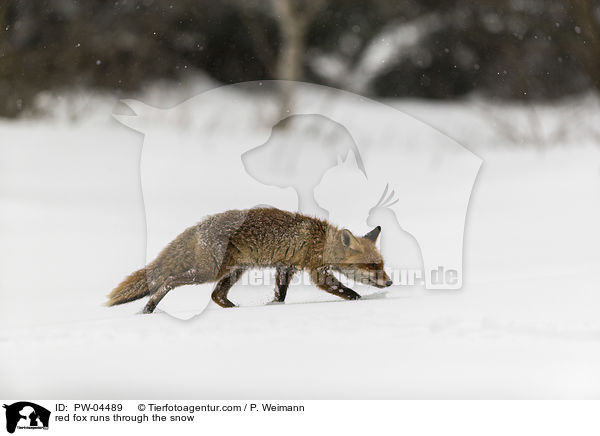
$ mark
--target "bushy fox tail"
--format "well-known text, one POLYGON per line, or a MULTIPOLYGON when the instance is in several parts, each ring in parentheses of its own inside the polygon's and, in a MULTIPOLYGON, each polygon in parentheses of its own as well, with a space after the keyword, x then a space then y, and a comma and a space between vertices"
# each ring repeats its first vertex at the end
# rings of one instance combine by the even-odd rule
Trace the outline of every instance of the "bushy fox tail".
POLYGON ((148 295, 150 292, 148 284, 149 279, 147 268, 143 268, 137 271, 136 271, 130 275, 122 282, 107 296, 110 300, 105 304, 108 306, 112 306, 121 304, 136 300, 148 295))

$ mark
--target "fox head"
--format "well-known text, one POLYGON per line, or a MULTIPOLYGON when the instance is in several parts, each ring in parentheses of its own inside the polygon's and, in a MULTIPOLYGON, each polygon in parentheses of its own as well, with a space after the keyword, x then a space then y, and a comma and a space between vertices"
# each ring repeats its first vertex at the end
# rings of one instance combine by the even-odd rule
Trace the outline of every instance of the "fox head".
POLYGON ((381 255, 376 245, 376 241, 381 231, 381 226, 377 227, 362 237, 356 237, 349 230, 345 229, 338 230, 332 235, 332 239, 326 250, 326 256, 327 262, 332 269, 338 271, 354 281, 374 286, 381 288, 391 286, 392 282, 390 278, 384 271, 384 263, 381 255))

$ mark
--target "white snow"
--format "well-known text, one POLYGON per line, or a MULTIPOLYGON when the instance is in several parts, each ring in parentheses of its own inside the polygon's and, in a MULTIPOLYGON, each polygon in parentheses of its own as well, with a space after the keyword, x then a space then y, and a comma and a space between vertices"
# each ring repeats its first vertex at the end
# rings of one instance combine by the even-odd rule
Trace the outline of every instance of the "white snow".
MULTIPOLYGON (((158 307, 187 321, 162 313, 138 315, 145 300, 111 308, 104 307, 105 295, 129 273, 145 264, 146 231, 139 162, 143 136, 111 119, 114 100, 93 98, 83 100, 75 121, 61 114, 32 120, 0 121, 0 390, 3 397, 20 398, 442 398, 600 398, 600 290, 598 283, 600 259, 600 156, 597 133, 598 101, 590 97, 548 106, 495 105, 477 100, 454 103, 399 101, 389 103, 443 131, 482 157, 484 162, 472 195, 465 232, 463 289, 456 291, 429 291, 417 286, 393 287, 380 297, 345 303, 308 285, 291 285, 285 305, 265 305, 272 297, 272 286, 234 286, 229 298, 243 307, 225 310, 211 303, 205 312, 195 317, 208 298, 213 285, 178 287, 158 307)), ((218 136, 220 126, 214 111, 206 111, 206 124, 189 126, 181 115, 160 125, 165 138, 184 140, 192 129, 209 129, 218 136)), ((178 224, 164 230, 165 243, 182 230, 178 224)), ((418 151, 420 132, 407 131, 418 151)), ((358 293, 372 294, 377 290, 356 284, 358 293)), ((164 174, 164 190, 169 192, 170 174, 164 174)), ((381 152, 393 157, 394 149, 386 146, 381 152)), ((140 96, 149 102, 156 94, 140 96)))

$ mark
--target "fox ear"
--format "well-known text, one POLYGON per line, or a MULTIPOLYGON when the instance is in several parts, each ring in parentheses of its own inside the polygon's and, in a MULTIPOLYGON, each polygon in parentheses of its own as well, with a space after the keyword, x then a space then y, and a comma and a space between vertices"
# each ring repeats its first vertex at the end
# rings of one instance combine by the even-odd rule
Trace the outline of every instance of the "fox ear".
POLYGON ((340 237, 341 237, 341 241, 344 247, 352 250, 361 251, 360 244, 348 229, 342 229, 340 237))
POLYGON ((381 231, 381 226, 378 226, 363 236, 365 238, 375 243, 381 231))

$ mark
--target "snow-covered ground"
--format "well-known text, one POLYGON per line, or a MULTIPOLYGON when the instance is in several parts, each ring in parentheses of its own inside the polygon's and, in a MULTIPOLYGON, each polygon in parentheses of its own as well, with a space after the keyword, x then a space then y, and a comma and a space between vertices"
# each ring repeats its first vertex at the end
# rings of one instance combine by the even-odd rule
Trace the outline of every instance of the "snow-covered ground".
MULTIPOLYGON (((394 286, 383 298, 341 302, 309 285, 291 286, 286 305, 265 306, 272 296, 272 286, 235 286, 229 297, 243 307, 224 310, 211 303, 200 316, 196 316, 207 302, 212 284, 180 288, 168 295, 159 306, 164 312, 146 316, 138 315, 144 300, 111 308, 104 307, 105 296, 125 276, 146 262, 146 218, 140 183, 140 157, 144 137, 111 118, 115 103, 111 98, 80 97, 75 108, 38 119, 0 122, 0 355, 0 390, 3 397, 26 398, 600 398, 600 289, 597 284, 600 261, 600 150, 598 146, 598 101, 591 97, 549 106, 496 105, 476 100, 461 103, 387 102, 452 137, 484 159, 471 199, 464 239, 464 287, 458 291, 432 291, 417 287, 394 286)), ((191 128, 180 115, 159 127, 169 140, 188 140, 191 128)), ((150 104, 174 105, 179 94, 153 91, 138 98, 150 104)), ((153 239, 168 241, 183 229, 176 221, 153 239)), ((220 135, 214 109, 204 125, 193 126, 220 135)), ((176 213, 184 216, 195 210, 193 198, 187 210, 185 204, 176 213)), ((427 138, 409 130, 406 137, 414 137, 416 146, 427 138)), ((165 174, 163 187, 168 193, 172 178, 165 174)), ((374 290, 357 285, 359 293, 370 294, 374 290)), ((155 255, 158 247, 150 246, 147 257, 155 255)), ((44 104, 55 107, 60 101, 49 99, 44 104)))

